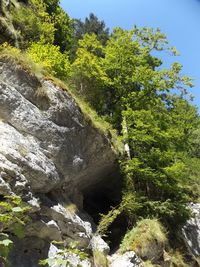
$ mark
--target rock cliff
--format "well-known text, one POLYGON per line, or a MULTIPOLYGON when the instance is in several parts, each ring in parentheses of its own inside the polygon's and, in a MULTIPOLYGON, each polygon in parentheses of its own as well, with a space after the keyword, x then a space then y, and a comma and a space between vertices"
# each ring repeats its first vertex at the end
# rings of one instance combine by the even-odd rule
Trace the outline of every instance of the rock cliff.
POLYGON ((28 202, 32 207, 31 222, 25 228, 25 238, 16 240, 11 259, 11 265, 17 267, 33 267, 38 266, 38 261, 47 257, 48 253, 52 254, 52 240, 69 242, 78 240, 78 247, 90 250, 92 237, 95 230, 95 226, 90 217, 82 211, 83 198, 82 191, 89 191, 92 186, 96 185, 98 191, 98 183, 117 169, 116 160, 117 156, 108 137, 101 131, 97 129, 81 110, 69 92, 63 90, 50 80, 38 78, 19 65, 14 64, 12 60, 1 59, 0 64, 0 131, 1 135, 0 144, 0 197, 14 194, 21 195, 24 201, 28 202))

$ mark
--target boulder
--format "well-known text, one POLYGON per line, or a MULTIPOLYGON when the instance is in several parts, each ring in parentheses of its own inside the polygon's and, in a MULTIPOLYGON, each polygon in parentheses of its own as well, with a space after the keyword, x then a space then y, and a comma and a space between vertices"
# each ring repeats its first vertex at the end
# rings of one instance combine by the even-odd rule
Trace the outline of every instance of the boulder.
POLYGON ((91 240, 91 244, 90 242, 92 250, 93 251, 99 251, 103 253, 104 255, 108 255, 109 251, 110 253, 110 248, 106 242, 102 239, 100 235, 96 234, 94 235, 93 236, 91 240))

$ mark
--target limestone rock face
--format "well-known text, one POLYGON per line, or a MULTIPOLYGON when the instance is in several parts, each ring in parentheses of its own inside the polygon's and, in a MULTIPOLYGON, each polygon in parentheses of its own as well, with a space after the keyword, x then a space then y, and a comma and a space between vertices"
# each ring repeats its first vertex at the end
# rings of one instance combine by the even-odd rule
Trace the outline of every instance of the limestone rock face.
POLYGON ((5 172, 3 180, 12 179, 15 184, 21 182, 26 183, 34 193, 47 193, 57 188, 66 190, 69 196, 69 190, 74 194, 73 190, 76 185, 80 190, 89 186, 108 173, 115 165, 116 156, 107 137, 92 126, 91 122, 87 120, 70 94, 61 90, 58 86, 54 85, 51 81, 40 81, 23 70, 18 66, 13 66, 11 62, 0 62, 0 116, 1 120, 0 124, 1 138, 0 148, 1 164, 1 170, 5 172))
POLYGON ((38 266, 38 261, 47 257, 51 241, 55 240, 69 243, 76 240, 79 248, 91 248, 90 244, 95 227, 90 219, 81 212, 83 197, 81 191, 97 183, 116 168, 116 154, 112 148, 110 141, 102 132, 95 128, 91 122, 83 113, 71 95, 49 80, 39 79, 25 70, 19 65, 13 64, 12 60, 5 60, 0 61, 0 182, 0 196, 15 194, 21 195, 24 201, 28 202, 34 211, 31 215, 32 222, 27 225, 25 230, 26 238, 16 241, 17 245, 12 252, 11 261, 12 266, 19 267, 33 267, 38 266), (71 200, 75 201, 74 205, 71 200))
POLYGON ((194 258, 199 258, 200 256, 200 203, 192 204, 194 203, 190 204, 189 203, 189 208, 190 208, 193 214, 193 217, 189 220, 187 222, 183 228, 182 227, 182 232, 183 238, 188 249, 192 256, 196 257, 194 258))

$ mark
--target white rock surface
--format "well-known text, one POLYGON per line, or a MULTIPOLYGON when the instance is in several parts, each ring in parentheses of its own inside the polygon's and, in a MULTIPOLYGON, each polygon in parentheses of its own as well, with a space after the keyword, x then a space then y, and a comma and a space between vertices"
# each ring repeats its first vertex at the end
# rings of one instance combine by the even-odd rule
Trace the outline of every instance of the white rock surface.
POLYGON ((121 254, 114 254, 110 257, 108 259, 110 263, 109 267, 143 267, 143 265, 141 261, 136 255, 133 251, 132 251, 121 254))
POLYGON ((99 251, 103 253, 104 255, 108 255, 109 251, 110 253, 110 248, 106 242, 102 239, 100 235, 94 235, 91 240, 90 244, 92 248, 93 251, 99 251))
MULTIPOLYGON (((62 253, 62 250, 58 249, 55 245, 51 244, 50 247, 49 251, 48 256, 50 259, 60 259, 67 260, 68 263, 70 267, 75 267, 79 266, 84 267, 92 267, 92 266, 89 259, 85 259, 81 260, 78 254, 73 253, 69 252, 62 253)), ((56 263, 51 267, 63 267, 67 265, 62 265, 60 266, 56 263)))
POLYGON ((188 208, 190 208, 192 212, 193 216, 191 219, 189 219, 182 229, 182 232, 183 238, 187 247, 188 247, 189 252, 195 257, 200 257, 200 203, 192 203, 188 205, 188 208))

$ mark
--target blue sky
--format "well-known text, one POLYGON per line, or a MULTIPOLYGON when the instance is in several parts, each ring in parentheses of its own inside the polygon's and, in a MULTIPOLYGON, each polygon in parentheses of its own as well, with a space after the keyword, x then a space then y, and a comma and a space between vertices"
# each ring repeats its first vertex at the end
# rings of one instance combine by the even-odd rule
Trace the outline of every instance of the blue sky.
POLYGON ((135 24, 139 27, 148 26, 146 27, 160 28, 162 32, 166 34, 170 45, 175 46, 180 53, 180 56, 174 58, 165 53, 162 57, 168 67, 172 61, 179 61, 183 66, 182 75, 188 75, 194 78, 195 87, 190 92, 195 96, 194 104, 197 105, 200 112, 200 0, 61 0, 61 5, 71 17, 83 19, 92 12, 100 19, 105 21, 106 25, 112 30, 113 27, 119 26, 126 29, 131 29, 135 24))

